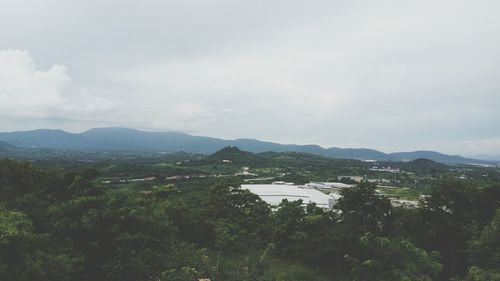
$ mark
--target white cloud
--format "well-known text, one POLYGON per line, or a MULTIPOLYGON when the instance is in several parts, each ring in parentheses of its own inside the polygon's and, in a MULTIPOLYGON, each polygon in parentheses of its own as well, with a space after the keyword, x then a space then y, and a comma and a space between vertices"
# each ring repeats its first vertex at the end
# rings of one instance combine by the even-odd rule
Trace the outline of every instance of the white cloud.
POLYGON ((40 71, 36 70, 34 62, 27 51, 13 50, 7 50, 5 51, 0 51, 0 114, 4 116, 28 117, 39 118, 49 117, 52 111, 62 104, 63 100, 61 93, 71 80, 65 67, 61 65, 53 65, 48 71, 40 71))
POLYGON ((208 2, 196 0, 176 1, 67 1, 41 0, 28 4, 21 0, 11 2, 0 10, 0 17, 6 24, 0 25, 0 49, 15 48, 30 50, 37 63, 36 67, 28 52, 3 50, 0 68, 0 116, 11 118, 0 126, 23 129, 31 128, 34 121, 55 119, 36 126, 59 127, 75 131, 97 126, 125 126, 158 130, 178 130, 204 135, 232 138, 251 137, 290 143, 316 143, 328 146, 361 146, 381 149, 386 151, 432 149, 453 153, 470 151, 498 153, 500 109, 500 22, 498 1, 424 0, 341 1, 271 0, 242 1, 216 0, 208 2), (52 66, 56 61, 68 66, 52 66))
POLYGON ((99 119, 98 115, 114 109, 114 105, 104 98, 90 94, 84 90, 74 90, 71 85, 72 80, 65 65, 53 65, 47 70, 38 70, 34 60, 28 51, 20 50, 0 50, 0 117, 11 119, 57 119, 76 120, 99 119))

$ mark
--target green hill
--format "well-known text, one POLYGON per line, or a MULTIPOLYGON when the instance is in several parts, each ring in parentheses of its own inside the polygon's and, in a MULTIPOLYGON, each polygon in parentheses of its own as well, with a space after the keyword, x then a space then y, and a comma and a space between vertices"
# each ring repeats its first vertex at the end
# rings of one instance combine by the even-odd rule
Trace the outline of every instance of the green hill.
POLYGON ((388 153, 384 153, 376 150, 363 148, 341 148, 335 147, 325 148, 315 145, 280 144, 252 139, 239 139, 231 140, 200 136, 196 136, 178 132, 153 132, 124 128, 95 128, 79 134, 66 132, 61 130, 51 130, 43 129, 30 131, 8 132, 0 133, 0 140, 20 147, 74 150, 115 151, 175 152, 184 151, 190 153, 197 153, 210 154, 229 146, 236 146, 246 151, 257 153, 272 151, 277 152, 288 152, 307 153, 329 157, 351 159, 385 161, 410 161, 421 158, 425 158, 442 163, 481 164, 490 164, 490 162, 466 158, 455 155, 448 155, 431 151, 423 151, 388 153))

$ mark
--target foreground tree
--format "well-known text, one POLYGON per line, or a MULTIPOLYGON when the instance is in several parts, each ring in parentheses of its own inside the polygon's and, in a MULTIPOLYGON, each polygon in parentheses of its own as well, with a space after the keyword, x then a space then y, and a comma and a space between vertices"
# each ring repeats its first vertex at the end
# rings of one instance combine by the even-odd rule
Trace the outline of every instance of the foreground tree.
POLYGON ((375 190, 376 186, 368 183, 361 183, 359 186, 351 188, 345 189, 341 192, 342 196, 339 200, 335 208, 341 211, 341 221, 345 224, 349 225, 354 233, 361 234, 367 232, 389 234, 394 230, 395 225, 395 213, 390 201, 387 197, 379 195, 375 190))
POLYGON ((434 252, 429 253, 422 249, 417 247, 405 239, 380 237, 369 233, 360 238, 361 254, 357 257, 346 256, 346 257, 352 264, 352 276, 354 281, 398 281, 402 280, 411 281, 429 281, 434 279, 442 269, 442 265, 438 261, 438 253, 434 252))
POLYGON ((481 281, 484 280, 500 280, 500 209, 498 209, 495 216, 490 224, 477 234, 476 236, 471 242, 468 249, 469 255, 469 261, 472 265, 469 269, 466 281, 467 280, 481 281))
POLYGON ((214 232, 214 244, 217 249, 222 250, 241 250, 265 247, 266 241, 269 237, 270 231, 268 227, 270 210, 269 206, 256 195, 246 190, 229 186, 223 186, 219 185, 211 188, 209 194, 205 211, 207 215, 214 232))
POLYGON ((46 235, 40 235, 33 233, 33 227, 32 223, 24 213, 17 211, 10 211, 0 204, 0 280, 18 281, 39 280, 60 280, 65 281, 74 280, 77 275, 82 269, 82 257, 76 256, 72 253, 72 249, 64 243, 54 241, 52 238, 46 235))

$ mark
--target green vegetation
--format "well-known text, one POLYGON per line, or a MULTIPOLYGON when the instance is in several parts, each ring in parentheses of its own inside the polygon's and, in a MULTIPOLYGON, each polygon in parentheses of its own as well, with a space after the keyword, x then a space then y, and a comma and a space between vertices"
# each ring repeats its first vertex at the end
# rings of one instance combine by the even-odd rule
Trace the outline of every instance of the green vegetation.
POLYGON ((405 187, 394 187, 380 186, 376 188, 384 195, 391 198, 407 200, 418 200, 420 194, 419 190, 405 187))
POLYGON ((207 277, 212 280, 285 281, 368 280, 498 280, 500 273, 500 182, 495 168, 443 166, 423 160, 412 163, 393 163, 389 165, 405 171, 397 174, 370 170, 373 164, 354 160, 332 159, 297 153, 272 153, 250 154, 231 148, 210 157, 189 154, 109 159, 92 162, 53 159, 30 162, 0 159, 0 280, 13 281, 36 280, 136 280, 189 281, 207 277), (337 179, 339 175, 365 176, 369 179, 384 178, 391 175, 401 183, 403 178, 414 181, 407 187, 376 187, 374 183, 365 182, 344 190, 335 210, 325 210, 310 204, 305 208, 298 202, 284 202, 274 211, 256 195, 237 187, 246 180, 269 177, 263 181, 284 180, 303 181, 337 179), (394 207, 388 197, 414 200, 422 193, 428 194, 417 209, 394 207), (429 183, 421 186, 414 182, 417 177, 429 179, 429 183), (241 175, 244 170, 259 175, 241 175), (459 179, 465 173, 467 180, 459 179))

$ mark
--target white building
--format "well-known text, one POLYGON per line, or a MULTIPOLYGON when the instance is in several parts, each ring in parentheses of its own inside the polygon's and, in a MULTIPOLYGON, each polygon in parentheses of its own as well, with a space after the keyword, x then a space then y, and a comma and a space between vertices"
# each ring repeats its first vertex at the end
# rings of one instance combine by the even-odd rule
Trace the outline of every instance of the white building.
POLYGON ((318 189, 329 189, 333 188, 342 189, 347 188, 355 186, 351 184, 347 184, 339 182, 311 182, 304 185, 307 187, 318 189))
POLYGON ((328 195, 315 189, 305 188, 296 185, 278 184, 243 184, 240 188, 246 189, 260 197, 265 202, 272 206, 277 206, 285 199, 289 201, 293 201, 302 200, 304 206, 310 203, 314 203, 319 207, 327 209, 332 209, 339 197, 338 194, 328 195))

